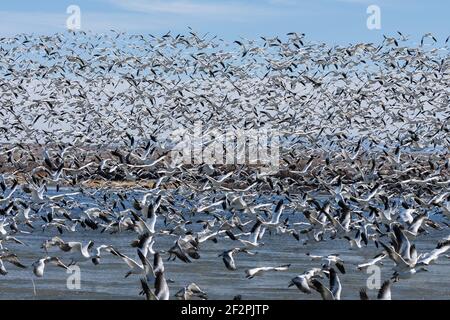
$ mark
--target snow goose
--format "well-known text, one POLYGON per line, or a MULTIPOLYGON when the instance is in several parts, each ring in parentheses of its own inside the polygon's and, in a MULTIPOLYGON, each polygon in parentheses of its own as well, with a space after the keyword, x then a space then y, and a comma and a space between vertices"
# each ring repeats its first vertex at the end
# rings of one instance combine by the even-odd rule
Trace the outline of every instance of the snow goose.
POLYGON ((33 273, 38 277, 43 277, 44 275, 45 266, 49 263, 51 263, 62 268, 67 269, 69 268, 57 257, 51 257, 47 256, 36 261, 32 264, 33 268, 33 273))

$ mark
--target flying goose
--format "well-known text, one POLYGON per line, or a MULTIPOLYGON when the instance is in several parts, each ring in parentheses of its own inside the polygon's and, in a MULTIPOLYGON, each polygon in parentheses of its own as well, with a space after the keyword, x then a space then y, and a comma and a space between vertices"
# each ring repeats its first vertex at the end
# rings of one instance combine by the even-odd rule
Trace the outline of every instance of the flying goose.
POLYGON ((169 286, 168 285, 164 275, 164 272, 158 272, 156 273, 155 286, 155 290, 154 292, 158 300, 169 300, 170 296, 169 286))
POLYGON ((259 276, 266 272, 271 271, 286 271, 289 269, 290 265, 291 264, 285 264, 287 265, 282 265, 275 267, 259 267, 248 269, 245 270, 246 277, 247 279, 251 279, 255 277, 255 276, 259 276))
POLYGON ((319 268, 314 268, 310 270, 309 270, 304 273, 293 278, 291 280, 288 285, 288 287, 291 287, 295 285, 300 291, 307 294, 311 294, 311 288, 312 290, 311 284, 311 280, 314 278, 321 277, 322 273, 323 273, 323 269, 319 268))
POLYGON ((206 300, 208 298, 206 293, 197 285, 194 283, 192 283, 187 286, 179 290, 174 296, 182 300, 191 300, 195 297, 196 297, 202 300, 206 300))
POLYGON ((43 277, 44 275, 45 266, 49 263, 51 263, 57 266, 61 267, 65 269, 69 269, 68 268, 58 257, 51 257, 47 256, 36 261, 32 264, 33 268, 33 273, 38 277, 43 277))
MULTIPOLYGON (((390 280, 385 280, 387 281, 384 281, 381 287, 378 292, 377 297, 378 300, 391 300, 391 284, 390 280)), ((368 296, 365 288, 362 288, 360 291, 360 299, 363 300, 369 300, 369 298, 368 296)))
POLYGON ((321 260, 325 261, 324 267, 331 267, 333 264, 342 274, 346 273, 344 265, 344 261, 339 257, 339 254, 333 254, 325 256, 316 255, 310 254, 309 252, 305 254, 310 257, 312 261, 317 260, 321 260))
POLYGON ((252 252, 242 248, 232 248, 234 249, 226 250, 217 256, 222 257, 224 263, 226 268, 229 270, 233 271, 237 269, 235 261, 233 256, 235 253, 239 253, 242 252, 252 256, 256 254, 256 252, 252 252))
POLYGON ((125 278, 126 278, 133 274, 142 275, 146 277, 150 277, 150 278, 154 277, 154 271, 151 264, 150 263, 147 259, 148 258, 144 257, 141 251, 137 250, 137 253, 141 263, 136 262, 135 260, 121 253, 116 250, 111 250, 112 254, 121 258, 129 268, 129 271, 125 274, 125 278))
POLYGON ((53 237, 47 245, 50 246, 57 246, 61 250, 66 253, 68 257, 71 261, 69 265, 79 262, 83 262, 94 258, 89 251, 93 247, 94 243, 93 241, 89 241, 85 246, 80 242, 64 242, 61 238, 57 237, 53 237))
POLYGON ((439 242, 436 247, 435 249, 434 249, 430 252, 424 254, 418 259, 417 264, 418 265, 428 265, 435 262, 439 257, 441 255, 448 251, 450 248, 450 240, 444 240, 446 241, 439 242))
POLYGON ((149 253, 153 255, 156 252, 153 250, 153 246, 155 242, 155 241, 150 233, 146 232, 139 235, 138 240, 134 240, 131 244, 131 247, 135 247, 141 252, 144 257, 147 257, 149 253))
POLYGON ((384 252, 378 254, 373 258, 368 261, 369 262, 358 264, 357 267, 358 270, 362 270, 366 269, 371 266, 375 265, 378 263, 382 265, 382 263, 381 261, 388 255, 384 252))
POLYGON ((13 253, 7 252, 2 252, 4 253, 0 254, 0 274, 2 275, 6 275, 8 272, 5 267, 3 263, 3 261, 5 261, 14 265, 18 267, 23 269, 27 267, 20 262, 17 256, 13 253))
POLYGON ((283 200, 280 200, 277 204, 271 216, 271 220, 263 223, 264 226, 278 226, 279 224, 280 217, 284 208, 283 200))
POLYGON ((257 219, 256 223, 253 226, 250 232, 249 238, 248 240, 242 239, 238 239, 241 243, 245 245, 246 246, 242 249, 252 249, 258 247, 263 244, 258 242, 262 228, 263 223, 261 220, 257 219))
POLYGON ((3 242, 6 241, 12 241, 19 244, 24 245, 26 244, 24 243, 13 236, 10 235, 10 232, 5 229, 6 228, 4 227, 9 225, 9 223, 7 223, 5 219, 4 219, 0 221, 0 248, 3 249, 3 242))
POLYGON ((8 195, 5 197, 0 197, 0 205, 2 205, 10 201, 10 200, 17 189, 19 185, 17 180, 15 180, 8 195))

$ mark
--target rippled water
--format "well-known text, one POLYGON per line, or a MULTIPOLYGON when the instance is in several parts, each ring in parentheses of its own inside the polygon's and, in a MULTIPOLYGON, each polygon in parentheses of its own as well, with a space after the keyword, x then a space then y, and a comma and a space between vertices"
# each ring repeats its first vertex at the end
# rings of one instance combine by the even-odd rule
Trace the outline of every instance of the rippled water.
MULTIPOLYGON (((193 281, 207 292, 210 299, 230 299, 239 294, 245 299, 317 299, 321 297, 317 294, 305 295, 294 287, 288 288, 288 283, 291 278, 309 268, 319 266, 320 262, 311 260, 304 254, 308 252, 323 255, 333 253, 340 253, 345 262, 347 273, 343 275, 339 274, 343 286, 342 299, 358 299, 358 290, 365 285, 368 275, 364 272, 356 270, 356 265, 372 257, 380 251, 371 244, 368 249, 350 250, 346 241, 338 240, 303 245, 292 237, 265 234, 264 243, 255 256, 238 255, 236 260, 238 268, 235 272, 227 270, 218 254, 236 244, 229 240, 219 240, 218 244, 210 241, 201 244, 200 259, 188 264, 178 261, 165 261, 167 278, 173 279, 174 283, 169 284, 172 297, 181 287, 193 281), (272 266, 291 263, 291 268, 286 272, 267 273, 262 276, 251 279, 245 279, 245 268, 260 266, 272 266)), ((9 273, 0 280, 0 298, 5 299, 143 299, 137 295, 140 290, 138 275, 123 278, 129 267, 116 257, 105 252, 99 265, 94 265, 89 261, 80 264, 81 272, 81 290, 68 290, 66 284, 67 275, 64 269, 49 265, 43 278, 34 277, 31 268, 22 270, 6 263, 9 273), (36 294, 34 294, 32 278, 34 279, 36 294)), ((450 260, 441 256, 436 265, 428 266, 429 272, 419 273, 410 279, 394 283, 392 287, 392 299, 450 299, 450 260)), ((91 239, 95 241, 95 246, 102 244, 112 244, 122 252, 135 258, 135 251, 128 245, 136 236, 130 231, 112 235, 95 231, 86 231, 81 233, 66 233, 61 237, 67 241, 74 240, 86 242, 91 239)), ((42 251, 39 247, 42 242, 57 233, 35 231, 32 235, 22 237, 30 246, 10 245, 10 249, 16 253, 24 264, 31 265, 42 251)), ((430 250, 434 248, 438 240, 447 235, 445 231, 434 231, 430 234, 415 241, 419 252, 430 250)), ((167 250, 174 241, 174 237, 158 237, 155 248, 167 250)), ((391 275, 392 262, 386 258, 382 270, 383 281, 391 275)), ((369 290, 369 296, 374 297, 377 292, 369 290)))

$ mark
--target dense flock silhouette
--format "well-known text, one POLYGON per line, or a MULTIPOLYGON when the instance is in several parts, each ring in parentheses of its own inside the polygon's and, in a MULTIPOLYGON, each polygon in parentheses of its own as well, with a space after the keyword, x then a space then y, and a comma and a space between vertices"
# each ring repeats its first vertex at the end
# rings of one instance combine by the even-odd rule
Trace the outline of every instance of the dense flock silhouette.
MULTIPOLYGON (((191 268, 202 258, 202 246, 209 241, 223 244, 223 251, 217 251, 217 260, 227 272, 242 272, 242 281, 258 281, 258 277, 292 272, 292 263, 267 264, 244 270, 239 267, 239 257, 254 258, 270 236, 297 243, 317 266, 294 274, 290 283, 279 281, 280 288, 292 287, 294 299, 311 293, 324 299, 341 299, 341 280, 349 274, 383 263, 384 273, 378 299, 391 299, 391 288, 449 257, 450 235, 439 240, 432 251, 417 248, 415 242, 449 228, 450 210, 449 130, 450 126, 448 41, 426 34, 416 43, 400 32, 376 42, 333 46, 309 40, 304 34, 294 32, 278 37, 228 41, 189 30, 185 34, 135 35, 113 31, 103 34, 72 32, 49 35, 20 35, 0 39, 0 245, 0 274, 8 278, 8 268, 30 268, 30 275, 45 278, 47 272, 64 272, 56 267, 43 271, 50 264, 66 269, 72 265, 93 264, 102 269, 102 256, 111 255, 124 263, 124 274, 146 299, 208 299, 208 291, 194 283, 176 283, 166 276, 165 265, 181 261, 191 268), (218 139, 210 132, 267 128, 281 134, 278 167, 269 169, 262 164, 185 163, 174 161, 174 131, 193 132, 196 123, 202 123, 202 147, 218 139), (363 252, 369 248, 378 251, 374 258, 349 266, 332 247, 333 242, 343 242, 346 248, 363 252), (126 244, 133 256, 107 242, 101 244, 91 241, 101 232, 117 239, 125 233, 134 235, 135 241, 126 244), (28 246, 35 233, 46 233, 47 239, 25 259, 14 252, 19 247, 28 246), (314 255, 315 243, 330 242, 330 254, 314 255), (80 241, 66 241, 66 235, 78 233, 80 241), (170 239, 172 246, 159 247, 163 238, 170 239)), ((360 299, 368 299, 365 283, 361 283, 360 299)), ((241 298, 238 286, 234 298, 241 298)))

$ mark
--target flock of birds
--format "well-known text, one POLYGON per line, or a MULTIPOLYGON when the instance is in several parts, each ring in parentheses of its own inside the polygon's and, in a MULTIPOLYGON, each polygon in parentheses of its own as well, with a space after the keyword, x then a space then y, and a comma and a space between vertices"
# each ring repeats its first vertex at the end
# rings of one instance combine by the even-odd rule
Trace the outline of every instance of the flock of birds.
MULTIPOLYGON (((343 287, 340 282, 350 272, 359 272, 372 266, 393 265, 384 277, 377 299, 389 299, 396 284, 428 270, 430 265, 449 258, 450 236, 443 236, 434 249, 424 251, 415 244, 429 235, 448 231, 450 215, 450 171, 449 164, 450 120, 449 90, 450 84, 448 44, 426 33, 418 45, 411 45, 409 37, 402 34, 384 38, 380 44, 366 43, 334 46, 308 41, 304 34, 289 33, 284 40, 280 37, 229 42, 190 30, 186 35, 130 35, 113 31, 102 35, 81 32, 40 36, 23 34, 0 40, 0 189, 0 274, 8 277, 7 262, 18 268, 31 268, 35 277, 44 277, 50 264, 67 270, 72 265, 94 264, 99 269, 106 254, 123 263, 125 275, 147 299, 208 299, 208 291, 195 283, 176 284, 181 290, 174 293, 166 265, 174 263, 195 264, 202 256, 202 248, 210 242, 223 244, 223 252, 217 252, 217 263, 222 263, 225 272, 242 272, 250 280, 292 272, 292 263, 266 264, 240 271, 239 258, 253 259, 265 242, 275 237, 296 243, 316 266, 292 277, 291 281, 279 286, 296 288, 303 294, 314 294, 326 300, 340 300, 343 287), (169 133, 178 128, 188 129, 199 120, 204 126, 202 142, 206 147, 215 137, 209 134, 213 128, 255 129, 267 126, 283 133, 278 170, 263 170, 260 165, 186 164, 172 162, 169 133), (373 258, 351 267, 334 250, 322 256, 312 253, 316 244, 321 242, 338 243, 358 252, 376 252, 373 258), (29 246, 29 238, 40 232, 48 237, 33 254, 35 261, 27 265, 15 251, 17 247, 29 246), (127 246, 132 255, 110 243, 95 245, 95 236, 100 233, 108 233, 118 240, 124 233, 135 238, 127 246), (158 246, 162 239, 171 239, 172 245, 165 248, 158 246), (79 235, 79 241, 64 240, 67 234, 79 235)), ((360 299, 369 299, 365 284, 361 283, 360 299)), ((234 299, 242 298, 237 287, 234 299)))

